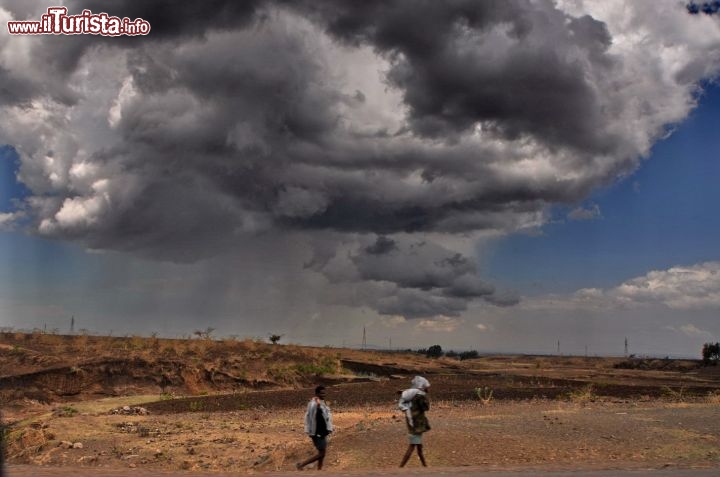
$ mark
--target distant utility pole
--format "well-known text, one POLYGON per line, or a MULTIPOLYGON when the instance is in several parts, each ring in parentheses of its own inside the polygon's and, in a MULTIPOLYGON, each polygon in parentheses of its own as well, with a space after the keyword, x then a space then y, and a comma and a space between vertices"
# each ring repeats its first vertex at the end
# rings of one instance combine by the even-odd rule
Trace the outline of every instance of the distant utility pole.
POLYGON ((559 357, 560 353, 560 340, 558 340, 557 343, 557 354, 559 357))
POLYGON ((624 353, 626 359, 628 356, 628 341, 627 337, 625 337, 624 346, 624 353))
POLYGON ((585 345, 585 356, 587 359, 588 355, 588 347, 589 346, 585 345))
POLYGON ((362 347, 363 350, 365 350, 367 345, 366 336, 366 329, 364 325, 363 330, 362 347))
POLYGON ((389 338, 389 350, 392 350, 392 340, 393 339, 389 338))
POLYGON ((71 318, 70 332, 71 334, 74 333, 74 329, 75 321, 74 314, 71 318))

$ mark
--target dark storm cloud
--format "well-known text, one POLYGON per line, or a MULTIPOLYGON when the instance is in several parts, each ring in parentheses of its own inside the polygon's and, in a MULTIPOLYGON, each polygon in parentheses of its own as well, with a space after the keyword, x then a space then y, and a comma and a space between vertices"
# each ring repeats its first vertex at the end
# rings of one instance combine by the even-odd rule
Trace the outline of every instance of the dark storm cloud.
POLYGON ((403 288, 415 288, 426 290, 451 287, 458 278, 475 272, 475 267, 473 263, 455 253, 427 243, 411 243, 406 245, 396 253, 383 255, 370 253, 366 249, 351 258, 363 280, 390 281, 403 288))
MULTIPOLYGON (((36 74, 53 76, 56 82, 67 81, 88 49, 104 44, 129 48, 136 48, 141 44, 149 41, 178 40, 183 37, 202 36, 211 29, 226 30, 245 26, 254 19, 258 6, 265 1, 246 0, 238 2, 223 0, 209 0, 202 2, 176 2, 169 0, 136 1, 126 0, 71 0, 65 4, 70 15, 78 14, 86 8, 97 14, 104 12, 111 16, 126 17, 132 20, 142 18, 151 24, 152 35, 144 36, 111 38, 95 37, 90 41, 82 36, 43 36, 36 39, 38 46, 32 51, 32 60, 36 68, 36 74)), ((12 103, 22 104, 27 98, 26 92, 33 86, 37 88, 33 93, 37 95, 50 93, 55 100, 71 105, 80 98, 72 95, 67 88, 58 88, 56 84, 50 91, 44 86, 33 81, 20 86, 11 75, 5 75, 0 69, 0 104, 11 103, 6 98, 16 98, 12 103)), ((6 0, 1 6, 13 14, 14 19, 36 21, 54 4, 40 1, 28 1, 6 0)))
POLYGON ((16 77, 13 73, 4 68, 0 67, 0 106, 12 104, 21 104, 26 103, 34 97, 37 92, 33 84, 16 77))
POLYGON ((510 306, 517 305, 521 300, 519 296, 516 292, 512 291, 504 291, 490 295, 485 298, 488 302, 494 305, 502 307, 506 307, 510 306))
POLYGON ((35 99, 45 96, 56 102, 66 105, 76 104, 80 96, 71 86, 65 82, 76 69, 79 61, 86 48, 84 41, 75 37, 65 37, 58 41, 45 41, 43 47, 33 51, 32 55, 28 62, 30 67, 29 71, 12 71, 0 65, 0 106, 4 105, 25 107, 35 99))
POLYGON ((155 0, 145 1, 123 0, 71 0, 67 5, 70 12, 79 11, 89 9, 94 13, 106 12, 110 15, 121 18, 126 17, 132 20, 142 18, 151 24, 152 34, 146 38, 154 40, 189 36, 201 36, 211 29, 230 29, 241 27, 249 22, 254 16, 259 5, 266 3, 262 0, 246 0, 240 1, 218 0, 205 0, 201 2, 179 2, 171 0, 155 0))
POLYGON ((495 287, 472 274, 466 274, 457 278, 450 286, 443 290, 446 295, 454 297, 465 298, 473 298, 482 297, 486 300, 495 303, 493 296, 495 293, 495 287))
POLYGON ((193 262, 216 255, 218 251, 232 248, 234 244, 233 233, 235 228, 242 224, 235 204, 223 195, 207 193, 208 184, 201 179, 188 175, 184 177, 179 175, 170 180, 157 180, 146 184, 138 200, 107 224, 107 229, 93 229, 85 234, 84 239, 91 248, 103 249, 108 247, 107 234, 113 233, 112 249, 133 252, 147 258, 179 262, 193 262))
POLYGON ((410 319, 422 318, 440 316, 458 316, 467 309, 468 304, 467 300, 456 298, 424 293, 418 290, 412 289, 402 289, 390 295, 379 300, 376 304, 376 309, 380 314, 389 315, 400 315, 410 319))
POLYGON ((504 301, 505 293, 497 292, 494 286, 481 279, 475 261, 466 256, 431 241, 419 240, 410 234, 391 237, 380 236, 372 240, 368 237, 359 237, 357 242, 347 243, 339 250, 331 242, 323 245, 313 240, 314 257, 308 266, 325 276, 333 290, 325 299, 329 304, 350 303, 354 306, 365 306, 385 315, 401 315, 408 319, 429 318, 440 316, 458 316, 468 308, 469 303, 479 300, 495 305, 504 301))
POLYGON ((617 138, 605 133, 597 113, 598 105, 595 91, 587 79, 585 67, 574 50, 579 50, 594 62, 593 67, 611 71, 614 62, 606 51, 612 41, 605 25, 589 17, 572 18, 555 9, 551 2, 495 1, 478 2, 473 0, 448 2, 403 0, 394 2, 310 2, 310 8, 332 34, 349 43, 370 45, 391 59, 392 67, 388 74, 389 82, 403 91, 405 102, 410 109, 409 121, 416 133, 432 137, 444 137, 449 134, 466 132, 480 122, 513 140, 528 134, 556 144, 600 152, 611 151, 617 138))
MULTIPOLYGON (((23 205, 34 231, 48 237, 77 241, 93 248, 125 251, 156 259, 189 262, 242 247, 244 238, 295 232, 311 237, 313 257, 305 267, 329 275, 339 246, 359 242, 340 268, 343 277, 401 292, 397 297, 381 293, 367 300, 377 311, 412 316, 457 315, 475 298, 502 306, 517 303, 517 297, 497 292, 480 278, 472 258, 435 244, 420 245, 427 234, 504 234, 543 225, 545 210, 552 205, 581 203, 591 191, 631 171, 668 122, 680 120, 690 110, 689 84, 666 83, 677 76, 657 72, 670 63, 650 47, 638 62, 631 48, 610 54, 612 39, 606 25, 588 16, 570 16, 548 1, 306 1, 211 1, 203 2, 74 0, 66 4, 71 14, 84 9, 151 22, 148 37, 108 38, 85 36, 0 38, 0 142, 15 145, 21 156, 20 179, 33 191, 23 205)), ((16 19, 37 19, 49 4, 11 1, 2 6, 16 19)), ((682 81, 698 81, 703 75, 685 67, 682 81)))
POLYGON ((468 302, 480 298, 494 304, 498 301, 503 301, 502 297, 495 297, 495 287, 478 278, 478 271, 473 261, 462 255, 429 242, 403 239, 393 240, 380 236, 372 246, 359 249, 349 260, 361 280, 391 286, 390 291, 375 297, 371 296, 368 304, 383 314, 397 314, 412 318, 430 317, 439 315, 456 316, 467 308, 468 302))
POLYGON ((372 255, 383 255, 391 252, 398 249, 395 241, 384 236, 379 236, 374 244, 365 248, 365 253, 372 255))

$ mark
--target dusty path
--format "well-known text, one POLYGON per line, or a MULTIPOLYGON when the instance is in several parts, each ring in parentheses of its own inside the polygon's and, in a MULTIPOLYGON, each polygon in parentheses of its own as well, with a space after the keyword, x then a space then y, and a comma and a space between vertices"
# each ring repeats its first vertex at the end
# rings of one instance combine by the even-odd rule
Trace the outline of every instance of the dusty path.
MULTIPOLYGON (((433 429, 425 437, 425 453, 431 467, 473 466, 483 472, 531 468, 542 472, 562 470, 649 469, 698 467, 713 468, 720 474, 720 405, 713 403, 613 402, 573 402, 548 400, 544 401, 494 402, 486 406, 479 403, 433 402, 429 415, 433 429)), ((177 471, 246 473, 288 471, 313 451, 310 441, 302 432, 302 410, 248 410, 223 413, 187 413, 167 415, 129 416, 83 413, 70 417, 49 417, 39 421, 24 438, 37 439, 35 448, 30 445, 10 459, 13 464, 31 463, 39 466, 82 467, 84 471, 123 469, 136 476, 146 472, 177 471), (82 448, 62 448, 60 441, 81 442, 82 448)), ((334 407, 337 430, 331 440, 325 467, 328 472, 362 471, 372 473, 396 468, 406 446, 405 430, 399 414, 386 406, 334 407)), ((414 456, 408 464, 408 469, 421 470, 414 456)))

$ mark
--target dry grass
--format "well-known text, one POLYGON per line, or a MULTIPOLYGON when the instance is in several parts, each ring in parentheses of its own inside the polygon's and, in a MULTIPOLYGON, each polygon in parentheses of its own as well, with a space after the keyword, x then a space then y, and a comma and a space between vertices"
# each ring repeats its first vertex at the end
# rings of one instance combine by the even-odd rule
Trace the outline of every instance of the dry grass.
MULTIPOLYGON (((1 352, 10 359, 0 361, 0 365, 7 367, 5 374, 16 374, 20 372, 31 372, 46 367, 49 356, 53 364, 71 366, 84 362, 108 359, 139 359, 152 363, 162 359, 177 359, 187 362, 201 370, 211 366, 220 370, 234 364, 239 368, 240 377, 249 381, 275 381, 291 384, 302 376, 320 374, 337 374, 342 372, 339 350, 328 348, 314 348, 291 345, 275 345, 256 339, 225 339, 221 340, 203 339, 176 339, 137 336, 116 337, 84 335, 60 335, 37 332, 29 333, 0 333, 1 352), (47 359, 34 358, 41 355, 47 359)), ((192 375, 187 376, 192 382, 192 375)))
POLYGON ((681 403, 685 401, 685 389, 683 385, 678 388, 674 389, 668 386, 663 386, 663 393, 667 396, 673 401, 681 403))
POLYGON ((571 402, 583 404, 584 403, 593 402, 597 400, 599 396, 595 393, 595 389, 592 384, 588 384, 580 389, 574 390, 568 394, 568 398, 571 402))
POLYGON ((482 386, 484 387, 479 387, 475 389, 476 394, 478 398, 483 405, 489 405, 492 400, 493 396, 493 390, 486 386, 482 386))
POLYGON ((706 402, 709 404, 720 404, 720 391, 716 391, 712 392, 708 392, 707 396, 706 397, 706 402))

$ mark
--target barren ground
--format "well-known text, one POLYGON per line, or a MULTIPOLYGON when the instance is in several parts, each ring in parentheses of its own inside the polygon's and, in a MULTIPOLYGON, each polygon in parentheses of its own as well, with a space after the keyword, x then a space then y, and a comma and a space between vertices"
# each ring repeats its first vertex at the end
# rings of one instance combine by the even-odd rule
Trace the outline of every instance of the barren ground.
MULTIPOLYGON (((425 436, 425 452, 430 466, 474 466, 489 470, 525 468, 544 469, 596 469, 666 467, 720 467, 720 381, 717 368, 703 368, 691 361, 506 356, 464 361, 427 359, 413 355, 248 344, 225 351, 212 343, 190 355, 180 350, 173 359, 173 368, 158 363, 163 359, 141 349, 120 364, 117 356, 84 355, 31 346, 33 341, 22 338, 22 347, 6 338, 4 348, 0 349, 0 386, 5 421, 9 423, 8 452, 10 464, 135 469, 240 472, 294 470, 294 463, 312 454, 311 442, 302 432, 303 411, 314 382, 326 382, 337 428, 330 443, 325 467, 337 470, 377 470, 396 467, 407 445, 401 414, 395 410, 395 391, 407 386, 413 373, 423 373, 432 381, 430 419, 433 429, 425 436), (145 415, 111 414, 113 408, 141 405, 150 412, 145 415), (253 372, 240 373, 251 360, 253 372), (263 371, 275 366, 274 374, 263 371)), ((408 466, 420 466, 416 456, 408 466)))

